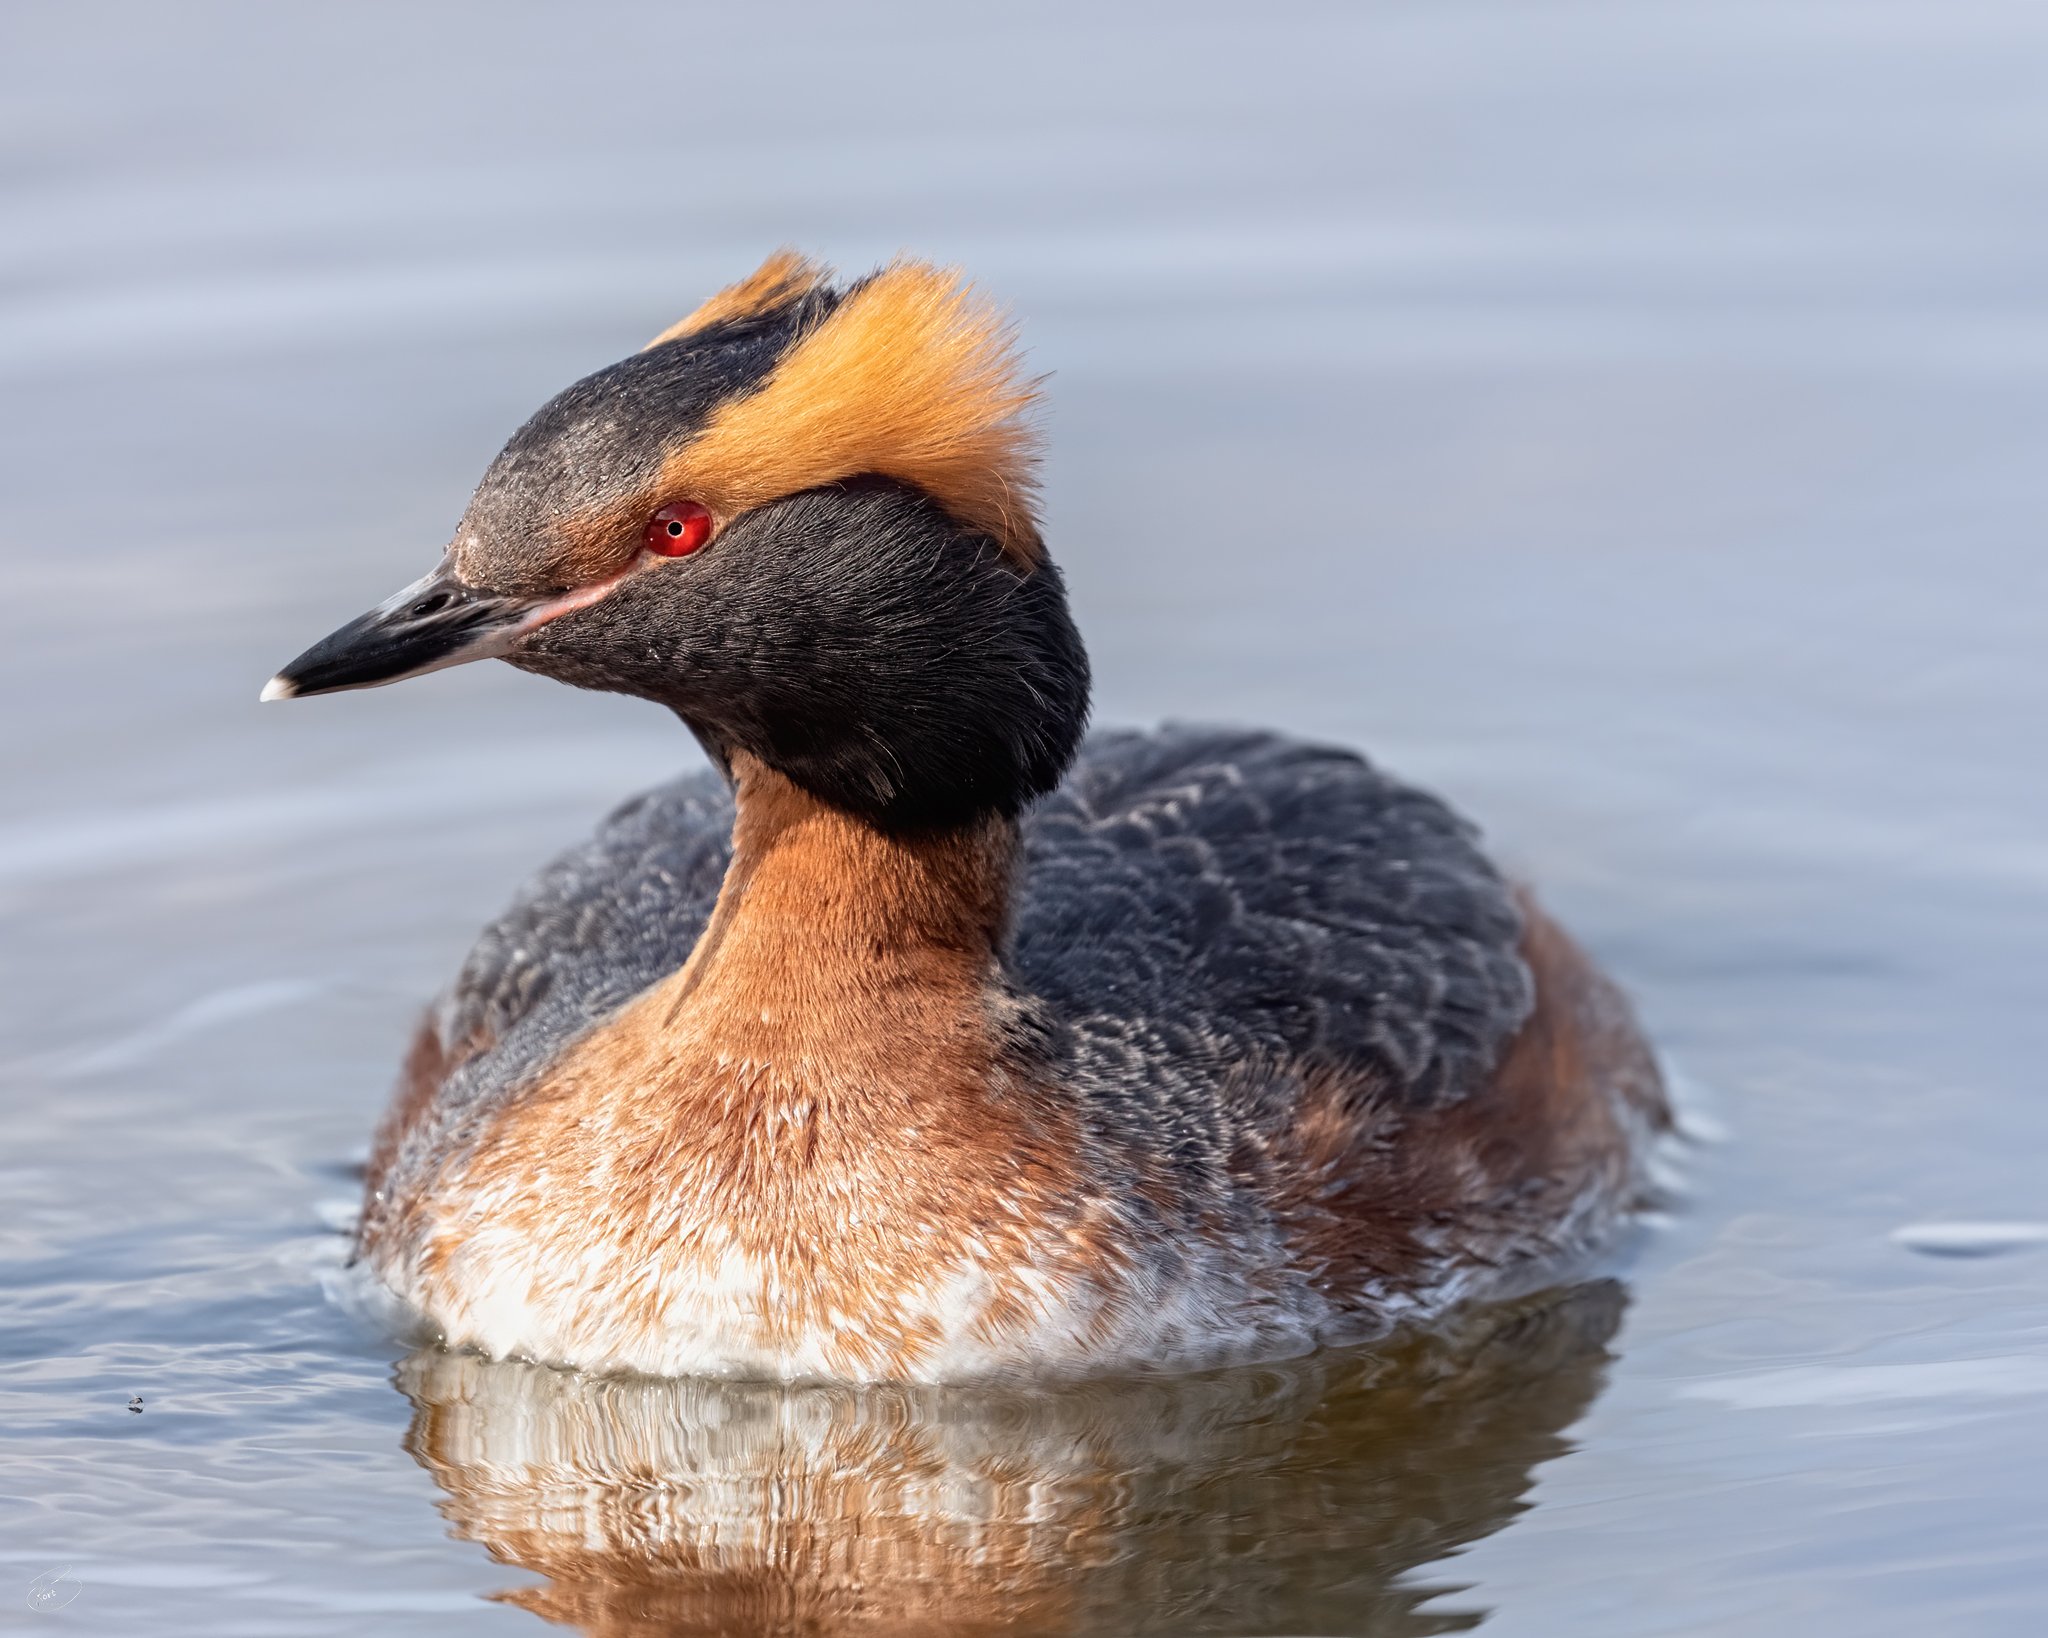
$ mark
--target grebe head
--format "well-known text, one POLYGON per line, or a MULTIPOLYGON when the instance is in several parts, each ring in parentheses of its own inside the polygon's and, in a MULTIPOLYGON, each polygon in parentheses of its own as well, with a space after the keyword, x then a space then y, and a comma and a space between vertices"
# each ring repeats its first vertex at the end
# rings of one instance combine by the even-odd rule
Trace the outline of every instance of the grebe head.
POLYGON ((841 290, 815 264, 782 253, 632 356, 576 383, 539 409, 491 464, 438 568, 292 661, 263 692, 268 700, 375 686, 488 656, 580 686, 640 696, 672 707, 720 760, 746 751, 827 801, 891 828, 958 823, 989 812, 1009 814, 1056 784, 1076 748, 1087 710, 1087 664, 1056 568, 1045 558, 1032 510, 1032 384, 1021 377, 1003 320, 949 273, 901 262, 841 290))

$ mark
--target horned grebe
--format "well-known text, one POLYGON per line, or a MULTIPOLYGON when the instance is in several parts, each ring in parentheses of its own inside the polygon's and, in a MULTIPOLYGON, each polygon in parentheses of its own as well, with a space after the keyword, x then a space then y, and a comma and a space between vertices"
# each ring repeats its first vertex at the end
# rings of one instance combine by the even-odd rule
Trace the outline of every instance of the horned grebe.
POLYGON ((1599 1243, 1637 1199, 1646 1145, 1669 1119, 1655 1064, 1620 993, 1485 860, 1467 823, 1348 752, 1259 733, 1183 727, 1084 736, 1089 667, 1033 516, 1031 403, 1003 321, 949 273, 906 261, 849 284, 785 252, 628 358, 579 381, 540 409, 490 466, 439 568, 297 658, 263 690, 266 700, 379 685, 481 657, 672 707, 717 766, 638 797, 540 875, 482 938, 419 1032, 371 1158, 357 1256, 450 1344, 600 1371, 878 1380, 1198 1367, 1286 1357, 1533 1278, 1599 1243))

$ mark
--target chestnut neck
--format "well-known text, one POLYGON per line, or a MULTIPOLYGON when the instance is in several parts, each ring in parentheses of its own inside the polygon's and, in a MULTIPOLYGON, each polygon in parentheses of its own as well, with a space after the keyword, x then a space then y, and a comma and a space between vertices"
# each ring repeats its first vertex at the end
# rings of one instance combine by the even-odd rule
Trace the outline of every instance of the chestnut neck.
POLYGON ((732 856, 711 918, 676 981, 671 1018, 685 1008, 734 1021, 743 1036, 808 1037, 844 1027, 848 1005, 865 1005, 890 1014, 919 995, 979 993, 995 980, 1007 920, 1017 833, 1015 822, 991 815, 959 827, 908 832, 886 831, 817 797, 749 754, 739 752, 730 762, 737 803, 732 856))

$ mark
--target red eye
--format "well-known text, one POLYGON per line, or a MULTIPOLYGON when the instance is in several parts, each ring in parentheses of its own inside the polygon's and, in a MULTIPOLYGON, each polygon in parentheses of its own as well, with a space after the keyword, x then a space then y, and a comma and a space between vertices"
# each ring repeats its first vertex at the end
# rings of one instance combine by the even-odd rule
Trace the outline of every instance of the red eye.
POLYGON ((708 509, 696 502, 678 502, 661 508, 652 514, 645 528, 644 543, 646 551, 664 556, 679 557, 694 553, 708 543, 713 527, 712 515, 708 509))

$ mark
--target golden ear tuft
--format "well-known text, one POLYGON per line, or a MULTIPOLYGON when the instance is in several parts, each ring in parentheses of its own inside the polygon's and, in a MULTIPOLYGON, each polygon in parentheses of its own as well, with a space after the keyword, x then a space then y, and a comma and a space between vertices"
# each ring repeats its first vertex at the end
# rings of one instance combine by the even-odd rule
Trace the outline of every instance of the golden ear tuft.
POLYGON ((786 246, 770 255, 758 269, 744 279, 716 293, 684 318, 648 343, 649 348, 673 341, 718 323, 758 315, 797 300, 825 283, 830 270, 786 246))
MULTIPOLYGON (((989 535, 1026 567, 1039 561, 1042 549, 1033 510, 1038 439, 1030 418, 1038 383, 1023 376, 1006 318, 955 272, 900 260, 853 289, 829 316, 797 339, 757 390, 723 404, 700 434, 672 456, 663 473, 664 491, 698 498, 722 518, 795 492, 867 473, 918 486, 960 523, 989 535)), ((760 284, 778 266, 779 288, 811 289, 823 276, 813 264, 793 257, 771 263, 706 307, 760 284)))

